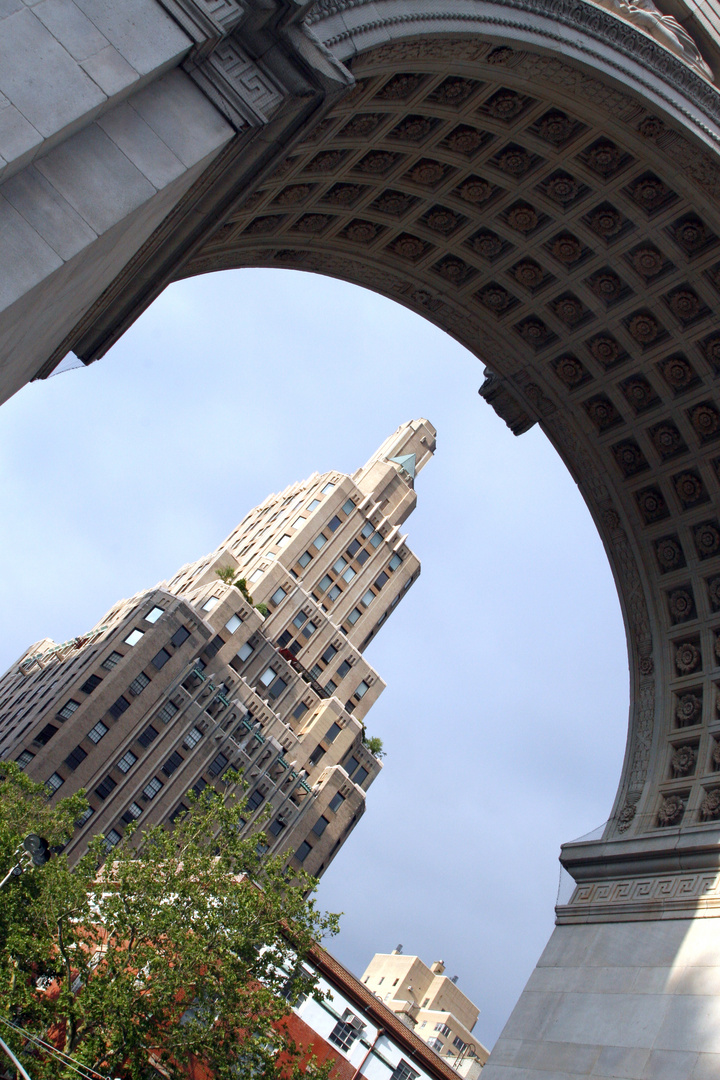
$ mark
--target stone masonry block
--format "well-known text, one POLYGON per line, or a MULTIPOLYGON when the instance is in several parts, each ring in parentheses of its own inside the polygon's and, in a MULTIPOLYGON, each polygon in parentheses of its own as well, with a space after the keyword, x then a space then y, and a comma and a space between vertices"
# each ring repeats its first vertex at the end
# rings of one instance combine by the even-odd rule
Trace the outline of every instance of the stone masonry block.
POLYGON ((156 0, 123 0, 122 4, 114 0, 76 0, 78 6, 125 59, 142 75, 177 60, 191 45, 190 40, 156 0))
POLYGON ((11 178, 2 185, 1 193, 63 260, 68 260, 96 238, 96 234, 38 170, 33 166, 29 166, 22 173, 11 178))
POLYGON ((84 60, 100 51, 109 44, 106 38, 78 7, 74 0, 42 0, 34 6, 34 13, 67 51, 78 61, 84 60))

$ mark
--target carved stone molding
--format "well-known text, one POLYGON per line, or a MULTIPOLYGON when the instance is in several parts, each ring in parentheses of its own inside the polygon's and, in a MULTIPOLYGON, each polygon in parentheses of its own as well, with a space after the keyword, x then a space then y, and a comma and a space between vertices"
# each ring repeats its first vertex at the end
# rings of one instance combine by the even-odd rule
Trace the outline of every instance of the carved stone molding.
POLYGON ((670 919, 720 916, 720 872, 710 871, 632 877, 584 883, 576 887, 568 904, 556 906, 556 920, 558 924, 601 922, 635 921, 645 919, 670 919))
POLYGON ((192 59, 198 62, 210 53, 222 39, 238 25, 247 10, 245 0, 160 0, 163 6, 196 44, 192 59))
POLYGON ((319 0, 306 19, 331 49, 352 40, 357 48, 363 35, 397 27, 403 37, 423 31, 423 27, 444 22, 472 26, 481 34, 482 28, 501 27, 567 44, 603 63, 612 66, 626 78, 628 73, 625 63, 608 59, 608 47, 624 59, 640 65, 653 78, 652 91, 663 95, 669 105, 682 108, 675 94, 661 91, 656 79, 679 92, 687 101, 701 110, 716 124, 720 121, 720 94, 706 76, 699 74, 695 68, 622 17, 596 5, 578 0, 495 0, 494 7, 515 9, 516 15, 504 17, 490 13, 487 5, 478 5, 477 14, 464 7, 442 4, 437 10, 408 13, 407 9, 377 17, 378 9, 364 0, 319 0), (321 27, 323 20, 366 5, 374 17, 325 36, 321 27), (545 17, 553 23, 574 32, 571 39, 561 32, 539 27, 535 21, 520 21, 519 13, 545 17), (580 32, 585 40, 577 37, 580 32))
POLYGON ((283 90, 270 74, 253 61, 237 41, 232 38, 227 38, 219 43, 201 65, 189 68, 191 76, 209 98, 238 130, 249 123, 253 126, 267 122, 284 98, 283 90))

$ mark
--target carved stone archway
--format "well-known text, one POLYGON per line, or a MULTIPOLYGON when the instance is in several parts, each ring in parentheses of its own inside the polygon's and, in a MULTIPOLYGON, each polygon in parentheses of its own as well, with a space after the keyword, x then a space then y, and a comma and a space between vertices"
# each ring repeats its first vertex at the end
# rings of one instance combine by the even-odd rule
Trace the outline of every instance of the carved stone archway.
MULTIPOLYGON (((720 1045, 707 1018, 707 998, 720 996, 719 921, 720 893, 720 401, 720 94, 691 36, 644 8, 557 0, 415 0, 319 0, 297 20, 261 31, 290 49, 307 82, 277 92, 294 102, 317 91, 316 108, 294 109, 284 129, 274 112, 272 149, 246 170, 238 133, 59 343, 39 374, 43 375, 72 347, 86 362, 99 358, 168 281, 225 268, 285 267, 327 274, 374 289, 420 313, 462 342, 489 367, 482 393, 517 435, 538 422, 571 470, 602 536, 620 594, 630 657, 631 705, 627 752, 618 794, 601 840, 564 846, 562 860, 578 883, 570 903, 558 910, 558 930, 488 1066, 488 1077, 653 1076, 676 1054, 702 1054, 682 1075, 709 1076, 720 1064, 720 1045), (685 983, 686 1028, 676 1016, 676 967, 713 973, 685 983), (613 988, 597 973, 613 971, 613 988)), ((694 6, 687 17, 711 67, 720 57, 713 29, 694 6)), ((208 86, 207 57, 186 66, 198 86, 208 86)), ((166 7, 182 22, 193 3, 167 0, 166 7)), ((256 27, 249 39, 259 65, 263 59, 256 27)), ((211 98, 230 116, 215 82, 211 98)))

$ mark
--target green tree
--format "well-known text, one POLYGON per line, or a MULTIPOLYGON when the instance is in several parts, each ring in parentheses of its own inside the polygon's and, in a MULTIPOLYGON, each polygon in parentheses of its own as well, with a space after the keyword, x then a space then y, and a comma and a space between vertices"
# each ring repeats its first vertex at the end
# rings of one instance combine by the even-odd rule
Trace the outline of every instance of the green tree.
POLYGON ((376 757, 381 760, 386 755, 383 749, 383 743, 382 739, 376 736, 370 737, 363 733, 363 743, 368 750, 376 757))
MULTIPOLYGON (((264 835, 241 839, 243 803, 207 788, 199 798, 187 796, 188 810, 168 829, 156 826, 126 837, 108 853, 103 837, 96 837, 87 856, 71 871, 63 854, 11 880, 0 898, 0 1018, 50 1041, 85 1065, 122 1080, 186 1079, 193 1064, 201 1060, 217 1080, 291 1080, 298 1075, 304 1052, 290 1041, 283 1019, 299 995, 314 992, 314 982, 300 964, 313 941, 337 930, 337 917, 319 913, 311 896, 316 882, 301 872, 291 879, 282 858, 264 856, 264 835)), ((55 846, 67 840, 86 803, 80 794, 49 808, 44 787, 31 781, 12 763, 0 765, 0 868, 10 869, 24 835, 37 831, 55 846)), ((21 1034, 3 1025, 1 1033, 37 1080, 69 1080, 77 1075, 44 1052, 33 1052, 21 1034)))
POLYGON ((223 582, 229 585, 233 585, 236 574, 236 570, 228 566, 220 569, 216 569, 215 573, 223 582))

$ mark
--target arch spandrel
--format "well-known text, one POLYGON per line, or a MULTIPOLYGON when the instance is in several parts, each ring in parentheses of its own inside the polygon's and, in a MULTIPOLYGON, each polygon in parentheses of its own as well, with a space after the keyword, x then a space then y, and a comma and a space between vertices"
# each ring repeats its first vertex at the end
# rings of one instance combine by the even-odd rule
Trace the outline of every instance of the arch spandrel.
MULTIPOLYGON (((720 680, 720 516, 717 509, 720 490, 720 330, 715 313, 720 299, 720 169, 710 148, 715 136, 707 108, 701 127, 683 131, 671 113, 699 111, 696 102, 664 110, 619 82, 528 46, 458 33, 382 42, 348 60, 357 83, 183 268, 181 277, 230 267, 273 266, 330 274, 382 292, 435 322, 474 352, 493 373, 481 392, 517 432, 538 421, 576 478, 604 541, 616 580, 628 635, 631 689, 630 733, 623 776, 601 849, 605 866, 638 857, 648 869, 670 868, 680 835, 699 867, 715 865, 714 848, 719 828, 720 726, 714 679, 720 680)), ((581 879, 572 851, 566 861, 581 879)))

